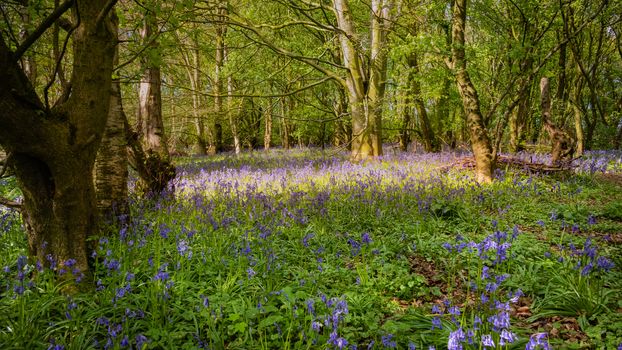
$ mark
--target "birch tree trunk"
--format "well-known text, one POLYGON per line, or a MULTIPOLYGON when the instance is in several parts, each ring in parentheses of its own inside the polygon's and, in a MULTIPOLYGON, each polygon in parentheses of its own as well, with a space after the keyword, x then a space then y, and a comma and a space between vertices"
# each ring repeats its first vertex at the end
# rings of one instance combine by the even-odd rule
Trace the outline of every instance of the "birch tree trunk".
MULTIPOLYGON (((126 222, 129 209, 127 200, 128 194, 127 184, 128 180, 128 168, 127 147, 124 123, 126 118, 122 103, 120 82, 118 78, 111 82, 110 103, 106 128, 97 155, 95 166, 95 176, 96 192, 98 207, 105 222, 113 222, 116 218, 126 222)), ((113 11, 111 15, 115 36, 118 36, 118 19, 113 11)), ((118 65, 118 46, 114 55, 114 65, 118 65)))

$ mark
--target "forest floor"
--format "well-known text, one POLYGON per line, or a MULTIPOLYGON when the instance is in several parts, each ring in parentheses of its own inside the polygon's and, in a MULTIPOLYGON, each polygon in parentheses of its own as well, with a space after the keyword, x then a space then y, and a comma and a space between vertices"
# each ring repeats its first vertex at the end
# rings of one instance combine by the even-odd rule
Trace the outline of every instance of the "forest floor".
MULTIPOLYGON (((460 158, 458 154, 397 154, 358 164, 348 163, 346 154, 308 150, 274 151, 235 155, 177 158, 176 196, 148 201, 133 197, 128 227, 109 227, 108 237, 100 240, 93 258, 95 280, 77 295, 62 295, 63 283, 81 283, 66 277, 73 272, 39 267, 39 263, 25 260, 26 244, 19 216, 14 211, 0 210, 0 318, 0 349, 86 349, 90 348, 177 349, 428 349, 535 348, 576 349, 616 349, 622 342, 622 156, 621 152, 593 152, 576 162, 575 173, 546 175, 509 168, 497 169, 493 185, 476 184, 469 169, 458 167, 438 171, 460 158)), ((2 183, 0 196, 20 196, 13 182, 2 183)), ((545 160, 539 154, 522 156, 545 160)))

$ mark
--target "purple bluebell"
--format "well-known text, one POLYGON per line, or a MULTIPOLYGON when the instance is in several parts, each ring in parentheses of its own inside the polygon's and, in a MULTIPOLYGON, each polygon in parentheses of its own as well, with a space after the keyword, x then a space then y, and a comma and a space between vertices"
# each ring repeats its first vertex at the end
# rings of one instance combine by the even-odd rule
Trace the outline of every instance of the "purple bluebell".
POLYGON ((396 341, 393 340, 394 335, 392 334, 386 334, 388 335, 383 335, 381 338, 382 343, 385 348, 396 348, 397 344, 396 345, 396 341))
POLYGON ((517 339, 516 335, 512 332, 507 330, 508 329, 504 329, 501 331, 499 343, 502 346, 506 346, 504 345, 510 344, 517 340, 517 339))
POLYGON ((481 336, 481 342, 482 346, 487 347, 495 347, 495 344, 490 334, 486 334, 481 336))
POLYGON ((538 349, 547 350, 551 350, 551 348, 548 342, 547 335, 546 333, 538 333, 531 336, 530 339, 525 348, 525 350, 534 350, 538 349))
POLYGON ((450 332, 450 334, 448 340, 448 350, 462 350, 463 348, 462 342, 466 340, 466 337, 464 332, 462 328, 458 328, 457 330, 450 332))
POLYGON ((437 316, 432 318, 432 325, 431 330, 434 330, 435 328, 442 329, 442 325, 440 317, 437 316))

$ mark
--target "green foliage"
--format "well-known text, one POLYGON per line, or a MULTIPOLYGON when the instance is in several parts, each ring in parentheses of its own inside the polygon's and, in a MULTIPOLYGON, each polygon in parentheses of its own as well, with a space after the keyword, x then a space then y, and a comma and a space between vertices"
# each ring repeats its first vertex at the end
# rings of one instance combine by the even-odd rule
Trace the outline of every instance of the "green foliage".
MULTIPOLYGON (((464 171, 435 175, 424 168, 412 168, 423 160, 388 156, 381 161, 355 165, 343 162, 343 158, 324 158, 320 152, 301 151, 296 153, 276 152, 244 154, 240 158, 180 159, 176 197, 134 202, 128 228, 110 227, 109 237, 101 239, 93 259, 93 281, 83 280, 92 290, 65 297, 60 291, 82 277, 69 267, 41 268, 37 262, 24 260, 26 245, 17 215, 10 216, 1 227, 2 257, 0 312, 0 343, 3 348, 42 348, 54 344, 70 349, 128 346, 147 348, 332 348, 332 332, 352 344, 382 348, 383 341, 406 349, 408 344, 446 346, 448 337, 458 328, 448 313, 437 315, 429 309, 445 300, 463 310, 458 323, 467 329, 476 315, 484 321, 497 314, 470 303, 488 286, 482 274, 484 264, 507 277, 490 296, 506 302, 508 293, 522 289, 526 296, 519 300, 533 311, 533 321, 544 322, 560 316, 575 318, 590 345, 607 347, 621 341, 618 327, 620 259, 613 258, 614 268, 584 276, 575 268, 577 255, 565 250, 546 258, 544 254, 559 243, 591 248, 572 226, 597 235, 600 227, 621 227, 603 216, 622 195, 617 188, 590 180, 553 181, 546 177, 531 177, 518 173, 503 173, 492 186, 476 186, 464 171), (513 239, 502 264, 494 265, 494 254, 482 259, 467 241, 480 242, 503 232, 513 239), (608 198, 598 207, 585 207, 594 198, 608 198), (439 315, 442 329, 431 329, 432 319, 439 315), (598 222, 584 223, 593 214, 598 222), (555 260, 564 255, 564 264, 555 260)), ((526 318, 512 314, 512 328, 523 347, 530 334, 542 330, 527 328, 526 318)), ((594 257, 616 256, 616 246, 598 238, 598 254, 594 257)), ((550 337, 550 342, 572 347, 567 339, 550 337)), ((493 331, 490 322, 476 336, 493 331)), ((591 260, 582 256, 583 266, 591 260)))

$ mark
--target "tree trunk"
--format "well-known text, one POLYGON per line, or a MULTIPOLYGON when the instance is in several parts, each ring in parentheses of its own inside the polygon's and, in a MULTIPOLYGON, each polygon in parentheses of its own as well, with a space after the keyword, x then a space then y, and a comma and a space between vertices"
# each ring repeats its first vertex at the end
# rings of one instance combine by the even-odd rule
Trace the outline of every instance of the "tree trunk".
MULTIPOLYGON (((123 109, 120 82, 116 78, 112 83, 110 95, 110 104, 106 128, 97 155, 95 166, 95 175, 96 193, 99 211, 105 222, 112 222, 116 219, 126 223, 129 210, 127 198, 128 194, 127 184, 128 180, 128 168, 127 147, 124 123, 126 117, 123 109)), ((115 34, 118 32, 118 20, 113 10, 111 17, 115 34)), ((118 46, 115 50, 114 65, 118 64, 118 46)))
POLYGON ((509 121, 509 135, 510 133, 509 147, 511 153, 516 153, 524 150, 525 130, 530 113, 531 101, 531 89, 533 80, 531 75, 526 75, 531 71, 533 62, 530 58, 526 58, 520 65, 521 76, 518 80, 518 98, 517 107, 511 115, 509 121))
POLYGON ((335 146, 350 145, 350 137, 351 133, 347 124, 346 118, 347 114, 347 103, 345 93, 342 86, 338 85, 334 93, 334 97, 332 104, 333 114, 335 118, 334 124, 333 145, 335 146))
POLYGON ((338 27, 342 30, 339 34, 339 42, 344 65, 347 69, 346 87, 346 91, 349 103, 352 123, 352 139, 351 160, 356 161, 364 159, 375 154, 379 154, 378 150, 374 150, 374 145, 372 139, 372 134, 375 128, 374 124, 377 120, 372 120, 370 114, 366 91, 366 77, 362 60, 353 40, 356 36, 352 17, 347 0, 333 0, 333 4, 335 11, 338 27))
POLYGON ((584 136, 582 122, 583 118, 582 117, 582 112, 581 108, 574 103, 572 103, 575 130, 576 140, 576 156, 582 156, 584 152, 584 136))
POLYGON ((98 232, 98 216, 96 196, 92 174, 96 155, 108 116, 115 37, 109 25, 106 10, 107 0, 76 1, 76 5, 79 10, 79 20, 74 12, 74 23, 79 23, 73 38, 73 53, 72 90, 68 99, 51 111, 45 109, 23 71, 18 66, 0 33, 0 100, 0 143, 4 149, 13 154, 15 175, 24 196, 23 215, 27 233, 30 255, 44 263, 49 263, 48 256, 60 267, 70 259, 75 259, 76 274, 88 273, 88 251, 86 239, 98 232))
POLYGON ((139 128, 141 132, 145 150, 149 153, 157 154, 162 160, 169 160, 169 155, 166 137, 164 131, 164 127, 162 113, 161 88, 161 73, 159 65, 159 59, 150 58, 150 56, 157 56, 158 49, 156 40, 151 40, 154 34, 154 30, 157 26, 155 15, 152 11, 148 10, 144 19, 144 26, 141 32, 142 40, 146 43, 150 41, 150 54, 144 55, 143 64, 144 72, 140 83, 139 94, 139 108, 138 112, 139 128))
POLYGON ((264 149, 266 150, 270 149, 271 145, 272 135, 272 106, 273 108, 270 98, 268 101, 268 105, 265 111, 264 115, 265 119, 264 138, 264 149))
MULTIPOLYGON (((19 41, 22 42, 29 36, 28 28, 31 24, 31 20, 29 8, 30 4, 30 0, 22 0, 21 4, 19 7, 19 13, 21 20, 21 24, 19 32, 19 41)), ((36 62, 34 58, 32 53, 25 53, 20 61, 22 69, 24 72, 27 78, 31 81, 33 85, 36 85, 37 69, 36 62)))
POLYGON ((571 158, 573 153, 572 141, 568 134, 564 131, 558 128, 551 120, 551 106, 549 86, 549 79, 545 77, 542 77, 540 82, 541 102, 541 110, 544 127, 551 138, 552 146, 551 154, 552 158, 552 164, 556 165, 562 161, 571 158))
POLYGON ((400 101, 403 101, 404 107, 401 111, 401 117, 398 138, 399 146, 402 151, 407 151, 408 147, 411 142, 411 129, 412 111, 413 109, 411 105, 412 95, 409 90, 411 74, 409 72, 408 78, 406 82, 406 86, 401 90, 403 95, 400 101))
MULTIPOLYGON (((202 88, 200 72, 200 54, 198 40, 196 33, 192 33, 192 48, 188 50, 190 52, 181 52, 185 62, 186 70, 190 83, 192 91, 192 112, 196 133, 196 138, 194 148, 196 154, 204 155, 215 152, 214 146, 210 144, 209 147, 206 134, 204 118, 201 112, 202 107, 201 98, 201 94, 202 88)), ((214 138, 208 138, 211 140, 214 138)))
POLYGON ((492 181, 493 167, 493 158, 491 145, 480 109, 479 97, 466 68, 467 63, 465 55, 465 30, 467 14, 467 0, 456 0, 453 8, 452 39, 452 61, 454 66, 457 86, 462 99, 464 111, 466 115, 467 124, 472 148, 476 164, 476 180, 479 182, 488 183, 492 181))
MULTIPOLYGON (((225 93, 223 71, 226 61, 226 41, 227 28, 226 24, 216 24, 216 32, 215 69, 214 82, 215 94, 214 101, 215 107, 214 124, 222 125, 225 114, 223 107, 223 97, 225 93)), ((219 0, 218 19, 224 22, 228 13, 228 0, 219 0)), ((223 148, 222 132, 219 137, 217 136, 214 141, 216 150, 216 152, 221 152, 223 148)))
POLYGON ((241 142, 238 129, 239 117, 241 106, 234 111, 233 96, 233 80, 231 76, 228 76, 227 81, 227 106, 228 104, 227 112, 234 143, 234 148, 236 156, 237 155, 241 154, 241 142))
POLYGON ((431 123, 430 123, 425 105, 421 96, 421 85, 418 79, 420 73, 417 54, 416 52, 412 52, 408 57, 408 64, 411 70, 408 77, 410 92, 407 96, 407 109, 412 110, 411 104, 416 110, 420 120, 420 126, 422 139, 424 146, 425 152, 433 152, 438 151, 438 146, 431 123))
POLYGON ((280 100, 281 110, 281 123, 282 145, 284 149, 289 150, 291 147, 291 142, 289 125, 288 120, 288 112, 287 105, 285 101, 286 97, 282 97, 280 100))

